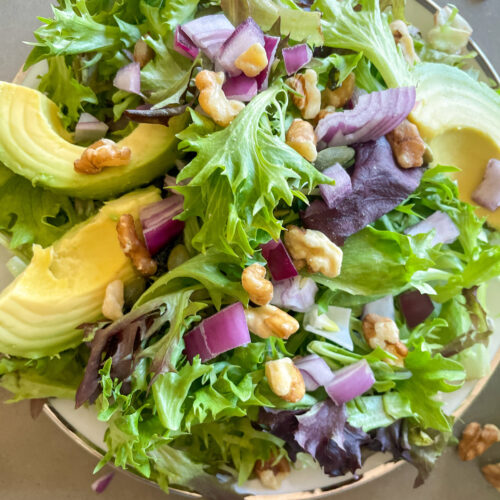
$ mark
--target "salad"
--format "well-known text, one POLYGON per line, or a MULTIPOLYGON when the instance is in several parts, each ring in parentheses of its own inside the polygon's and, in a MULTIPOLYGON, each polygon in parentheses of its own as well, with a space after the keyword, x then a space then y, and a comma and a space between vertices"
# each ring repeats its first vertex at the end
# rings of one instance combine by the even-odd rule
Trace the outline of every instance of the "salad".
POLYGON ((0 81, 0 240, 12 255, 6 266, 15 278, 0 294, 0 385, 12 393, 12 400, 59 398, 94 407, 97 419, 106 423, 106 454, 95 470, 110 462, 157 482, 167 492, 170 485, 198 492, 208 498, 239 498, 233 487, 257 477, 265 488, 278 489, 294 468, 315 462, 328 476, 356 475, 368 456, 381 450, 416 466, 416 486, 422 484, 445 447, 453 441, 453 417, 445 414, 440 396, 488 373, 487 344, 493 328, 484 307, 486 283, 500 274, 500 94, 480 79, 470 62, 476 55, 466 49, 472 30, 452 5, 439 10, 429 34, 406 22, 404 0, 132 0, 60 0, 50 19, 43 18, 25 68, 27 76, 40 75, 32 87, 0 81))

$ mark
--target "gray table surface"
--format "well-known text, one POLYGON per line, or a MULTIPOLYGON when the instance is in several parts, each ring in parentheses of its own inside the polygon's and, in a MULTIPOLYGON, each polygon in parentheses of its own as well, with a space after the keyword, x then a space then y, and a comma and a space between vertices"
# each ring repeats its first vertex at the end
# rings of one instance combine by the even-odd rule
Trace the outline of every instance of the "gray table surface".
MULTIPOLYGON (((94 498, 96 494, 89 489, 93 479, 92 472, 97 460, 68 438, 43 415, 34 423, 29 415, 29 406, 26 402, 13 405, 0 405, 0 500, 86 500, 94 498)), ((403 498, 409 500, 467 500, 471 499, 492 500, 499 498, 499 493, 484 481, 479 469, 482 464, 500 461, 500 443, 472 463, 463 463, 457 458, 455 449, 449 449, 443 456, 427 483, 415 491, 411 487, 415 473, 411 466, 405 465, 394 473, 335 497, 344 500, 391 500, 403 498)), ((31 40, 31 32, 39 25, 35 16, 48 16, 50 12, 49 0, 0 0, 0 17, 2 21, 0 61, 0 80, 12 80, 29 47, 20 47, 22 40, 31 40)), ((499 36, 500 0, 453 0, 475 29, 474 36, 496 67, 500 68, 499 36)), ((500 401, 497 384, 500 384, 500 370, 497 370, 487 386, 464 417, 463 421, 456 424, 457 436, 465 421, 494 422, 500 426, 500 401)), ((151 500, 168 498, 161 491, 118 472, 108 488, 100 497, 104 500, 130 500, 139 498, 151 500)), ((0 391, 0 400, 6 399, 6 394, 0 391)), ((170 495, 172 499, 181 497, 170 495)))

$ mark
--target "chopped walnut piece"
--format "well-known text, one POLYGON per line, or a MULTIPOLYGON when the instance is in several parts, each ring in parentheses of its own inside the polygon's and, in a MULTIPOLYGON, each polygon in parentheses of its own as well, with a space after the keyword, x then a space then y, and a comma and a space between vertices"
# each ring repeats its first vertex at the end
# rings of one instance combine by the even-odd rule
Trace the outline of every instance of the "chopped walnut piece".
POLYGON ((275 306, 269 304, 263 306, 254 308, 250 307, 245 310, 245 314, 249 330, 256 335, 262 338, 268 338, 272 336, 284 339, 287 339, 298 330, 300 325, 296 319, 284 311, 275 306))
POLYGON ((353 94, 355 86, 355 75, 351 72, 342 83, 341 86, 332 90, 330 89, 325 89, 323 92, 323 98, 326 105, 336 108, 340 108, 345 106, 351 98, 353 94))
POLYGON ((386 137, 391 146, 394 155, 400 167, 405 169, 423 166, 424 156, 426 149, 426 145, 419 134, 418 127, 407 120, 405 120, 393 130, 388 133, 386 137))
POLYGON ((458 453, 460 458, 464 461, 472 460, 481 455, 491 446, 495 443, 500 441, 500 430, 494 424, 487 424, 482 427, 478 422, 472 422, 467 425, 462 434, 462 436, 458 446, 458 453))
POLYGON ((262 460, 258 460, 255 464, 254 471, 258 477, 263 486, 270 489, 279 489, 283 480, 290 474, 290 466, 287 459, 284 457, 275 464, 276 458, 272 457, 264 462, 262 460))
POLYGON ((129 214, 123 214, 120 218, 117 224, 117 229, 118 239, 121 247, 126 256, 130 258, 139 273, 145 276, 149 276, 155 274, 157 267, 157 263, 152 258, 146 246, 143 241, 139 239, 136 230, 133 216, 129 214))
POLYGON ((268 61, 266 52, 263 46, 258 43, 252 45, 236 59, 234 63, 235 67, 241 70, 248 77, 256 77, 261 71, 267 67, 268 61))
POLYGON ((500 462, 495 464, 491 464, 484 466, 481 470, 486 480, 494 487, 500 492, 500 462))
POLYGON ((296 151, 309 162, 314 162, 317 157, 317 150, 316 148, 317 140, 315 135, 313 126, 307 121, 299 119, 294 119, 286 134, 286 144, 288 145, 296 151))
POLYGON ((122 166, 126 165, 130 162, 131 152, 128 147, 119 147, 114 141, 107 139, 102 139, 87 147, 83 152, 80 159, 75 160, 74 165, 75 171, 85 174, 97 174, 101 172, 103 168, 122 166))
POLYGON ((245 268, 242 274, 242 286, 249 295, 250 300, 255 304, 263 306, 267 304, 272 300, 273 294, 273 286, 272 282, 266 279, 266 267, 256 263, 245 268))
POLYGON ((387 360, 388 363, 398 366, 404 366, 404 359, 408 353, 407 347, 400 341, 399 334, 399 330, 395 322, 389 318, 380 316, 372 313, 367 315, 363 320, 362 325, 363 334, 369 346, 373 349, 380 347, 398 358, 398 360, 387 360))
POLYGON ((409 32, 408 27, 404 21, 400 20, 394 20, 390 25, 391 30, 396 44, 400 47, 404 58, 411 66, 421 61, 415 51, 414 44, 413 40, 409 32))
POLYGON ((124 285, 122 281, 118 279, 109 283, 106 288, 105 295, 102 307, 102 312, 104 317, 113 321, 117 320, 123 316, 124 294, 124 285))
POLYGON ((299 74, 287 79, 286 82, 296 93, 292 97, 293 102, 301 112, 303 119, 314 119, 320 111, 321 105, 321 94, 317 86, 318 78, 317 73, 311 69, 307 69, 303 74, 299 74))
POLYGON ((265 373, 270 387, 274 394, 285 400, 292 403, 300 401, 305 396, 305 383, 302 375, 300 371, 294 364, 290 358, 282 358, 277 360, 267 361, 265 365, 265 373))

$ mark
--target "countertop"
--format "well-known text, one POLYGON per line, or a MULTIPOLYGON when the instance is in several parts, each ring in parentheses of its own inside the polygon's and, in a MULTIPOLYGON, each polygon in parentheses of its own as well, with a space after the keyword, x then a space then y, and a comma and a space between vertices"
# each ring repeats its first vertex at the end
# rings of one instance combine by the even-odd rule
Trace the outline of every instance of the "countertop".
MULTIPOLYGON (((23 402, 18 404, 0 405, 0 499, 8 500, 88 500, 96 497, 90 486, 93 480, 92 472, 97 460, 68 438, 43 414, 35 422, 30 418, 29 403, 23 402)), ((481 477, 480 466, 488 463, 500 461, 500 443, 479 459, 468 463, 458 460, 455 449, 449 449, 443 456, 427 482, 420 488, 413 490, 411 486, 416 472, 406 463, 394 473, 346 493, 333 497, 345 500, 389 500, 403 498, 407 500, 468 500, 472 498, 480 500, 497 500, 500 494, 481 477)), ((29 47, 20 47, 22 40, 32 40, 32 31, 39 25, 36 16, 50 16, 49 0, 0 0, 0 14, 2 20, 0 62, 0 80, 12 80, 29 47)), ((500 0, 453 0, 461 12, 469 21, 475 30, 474 37, 497 68, 500 68, 500 61, 498 25, 500 21, 500 0)), ((466 422, 474 421, 495 423, 500 426, 500 401, 498 390, 500 383, 500 370, 497 370, 484 390, 456 427, 457 434, 466 422)), ((168 497, 159 489, 117 472, 108 489, 98 497, 104 500, 135 500, 139 498, 151 500, 163 500, 168 497)), ((0 400, 8 399, 5 392, 0 392, 0 400)), ((181 497, 170 495, 172 499, 181 497)))

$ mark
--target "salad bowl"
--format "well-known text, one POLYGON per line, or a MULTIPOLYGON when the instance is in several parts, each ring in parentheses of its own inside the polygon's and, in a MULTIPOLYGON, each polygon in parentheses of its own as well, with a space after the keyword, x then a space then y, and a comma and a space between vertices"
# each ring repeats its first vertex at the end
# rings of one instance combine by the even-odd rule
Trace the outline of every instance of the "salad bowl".
MULTIPOLYGON (((388 457, 380 453, 369 457, 359 475, 355 477, 351 474, 333 479, 325 474, 311 463, 305 462, 303 466, 297 467, 283 483, 281 489, 275 492, 265 488, 256 480, 249 480, 237 490, 240 494, 255 498, 264 498, 272 493, 274 499, 289 500, 301 498, 324 498, 344 492, 386 474, 395 472, 403 462, 387 463, 388 457)), ((104 440, 105 425, 97 420, 95 411, 91 408, 82 407, 75 411, 73 401, 61 400, 52 400, 44 406, 44 412, 72 439, 98 458, 102 458, 105 454, 106 447, 104 440)), ((488 376, 478 381, 468 382, 458 391, 443 396, 447 413, 459 417, 472 403, 488 380, 488 376)), ((432 15, 439 7, 431 0, 413 0, 407 4, 407 18, 424 32, 432 26, 432 15)), ((471 41, 470 46, 478 55, 474 63, 484 79, 493 79, 500 84, 500 77, 479 48, 471 41)), ((494 333, 491 337, 488 349, 491 363, 491 373, 500 363, 500 321, 495 319, 494 333)), ((489 283, 487 299, 490 313, 497 313, 500 297, 500 283, 496 280, 489 283)), ((21 72, 15 81, 28 86, 35 73, 25 74, 21 72)), ((192 498, 200 498, 199 494, 172 488, 172 492, 192 498)), ((0 274, 0 288, 8 282, 7 274, 0 274)), ((142 480, 146 480, 132 470, 124 472, 142 480)), ((0 256, 6 261, 8 256, 4 251, 0 256)), ((35 71, 43 74, 44 68, 39 68, 35 71)))

